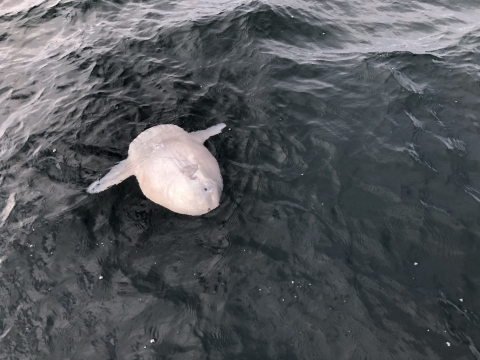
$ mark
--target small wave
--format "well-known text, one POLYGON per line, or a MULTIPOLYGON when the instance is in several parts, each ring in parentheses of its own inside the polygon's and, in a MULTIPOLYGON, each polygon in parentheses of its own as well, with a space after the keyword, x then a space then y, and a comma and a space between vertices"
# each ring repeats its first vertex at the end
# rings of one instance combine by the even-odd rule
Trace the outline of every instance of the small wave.
POLYGON ((19 0, 21 1, 13 0, 2 1, 0 12, 0 17, 6 15, 12 15, 20 13, 25 12, 44 3, 45 0, 19 0))
POLYGON ((399 83, 399 84, 407 90, 418 94, 423 94, 427 86, 426 85, 422 85, 415 82, 409 78, 403 73, 395 69, 392 69, 391 71, 395 78, 399 83))
POLYGON ((466 151, 466 145, 463 141, 456 139, 444 137, 436 134, 431 133, 432 137, 433 136, 445 144, 445 145, 449 150, 453 150, 456 149, 460 151, 466 151))
POLYGON ((11 193, 6 202, 6 204, 4 208, 0 214, 0 227, 2 227, 9 216, 14 207, 16 203, 15 198, 16 193, 11 193))
POLYGON ((425 129, 423 122, 419 120, 414 116, 405 110, 406 115, 410 118, 414 126, 423 130, 425 129))
POLYGON ((465 192, 478 202, 480 203, 480 191, 477 190, 469 186, 467 186, 465 190, 465 192))

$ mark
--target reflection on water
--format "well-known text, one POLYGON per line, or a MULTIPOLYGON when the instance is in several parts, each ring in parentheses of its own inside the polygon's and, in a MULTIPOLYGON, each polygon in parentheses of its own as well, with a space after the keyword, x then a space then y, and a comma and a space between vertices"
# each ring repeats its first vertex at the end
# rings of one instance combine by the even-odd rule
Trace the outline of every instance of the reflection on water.
POLYGON ((226 2, 68 2, 62 1, 6 2, 0 11, 0 229, 0 349, 7 358, 72 359, 156 358, 195 359, 330 359, 351 358, 480 359, 478 276, 480 178, 479 174, 478 71, 479 10, 475 3, 396 3, 226 2), (129 143, 144 130, 158 124, 176 124, 190 132, 223 122, 228 125, 222 134, 207 141, 206 146, 218 160, 225 183, 220 207, 202 217, 177 215, 145 199, 134 177, 93 197, 84 188, 126 156, 129 143))

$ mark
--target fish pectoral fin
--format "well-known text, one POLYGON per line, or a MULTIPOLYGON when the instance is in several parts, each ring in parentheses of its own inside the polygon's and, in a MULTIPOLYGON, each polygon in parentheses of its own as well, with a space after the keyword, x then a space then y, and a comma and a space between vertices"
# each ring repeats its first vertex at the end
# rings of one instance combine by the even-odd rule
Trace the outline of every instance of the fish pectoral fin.
POLYGON ((193 132, 188 134, 190 135, 199 142, 203 144, 209 137, 219 134, 226 125, 222 123, 221 123, 204 130, 193 132))
POLYGON ((191 179, 195 178, 194 177, 195 172, 198 170, 198 164, 189 164, 191 165, 187 165, 182 168, 182 172, 191 179))
POLYGON ((115 165, 102 179, 94 181, 87 189, 87 193, 97 193, 105 190, 110 187, 119 183, 131 176, 134 175, 134 167, 128 158, 115 165))

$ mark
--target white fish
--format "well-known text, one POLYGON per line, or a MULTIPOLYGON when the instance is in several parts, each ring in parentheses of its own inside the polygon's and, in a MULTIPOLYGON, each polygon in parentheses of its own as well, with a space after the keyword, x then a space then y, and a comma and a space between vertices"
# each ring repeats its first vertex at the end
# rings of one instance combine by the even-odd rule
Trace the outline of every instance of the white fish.
POLYGON ((202 215, 218 207, 223 185, 218 162, 203 144, 208 138, 221 132, 226 125, 222 123, 201 131, 189 133, 175 125, 159 125, 144 131, 133 140, 129 147, 127 159, 120 162, 109 171, 103 178, 92 183, 87 189, 87 193, 97 193, 121 182, 132 175, 136 176, 143 194, 152 201, 177 213, 189 215, 202 215))

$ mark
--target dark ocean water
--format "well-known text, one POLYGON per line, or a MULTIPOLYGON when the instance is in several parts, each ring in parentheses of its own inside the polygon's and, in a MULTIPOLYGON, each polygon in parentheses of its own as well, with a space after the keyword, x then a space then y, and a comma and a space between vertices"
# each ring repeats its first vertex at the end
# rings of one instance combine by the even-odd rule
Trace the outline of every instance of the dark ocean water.
POLYGON ((2 0, 0 10, 0 359, 480 359, 480 5, 475 1, 323 1, 122 1, 2 0), (225 185, 220 207, 202 217, 177 215, 145 199, 134 177, 100 194, 88 195, 84 189, 126 155, 129 143, 142 131, 157 124, 176 124, 191 132, 222 122, 228 124, 224 132, 205 143, 219 162, 225 185))

